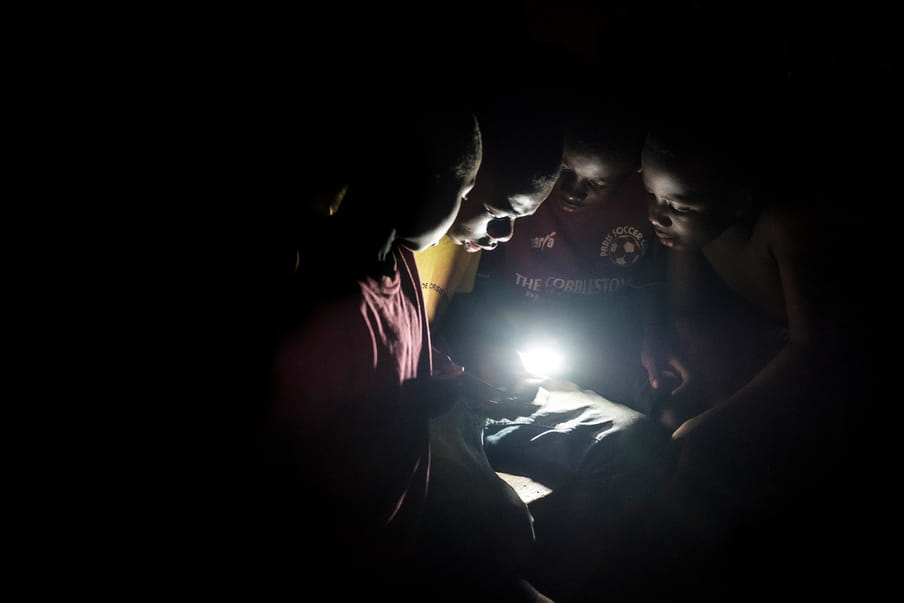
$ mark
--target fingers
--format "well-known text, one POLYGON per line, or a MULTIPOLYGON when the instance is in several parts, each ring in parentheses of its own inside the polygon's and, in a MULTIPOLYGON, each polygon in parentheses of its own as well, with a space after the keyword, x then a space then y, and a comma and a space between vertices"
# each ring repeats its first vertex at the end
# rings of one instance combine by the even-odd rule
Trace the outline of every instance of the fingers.
POLYGON ((681 376, 682 380, 686 381, 689 378, 690 372, 685 365, 681 359, 673 356, 670 360, 670 364, 681 376))
POLYGON ((644 365, 648 373, 648 380, 653 389, 659 389, 662 378, 662 374, 660 370, 658 362, 652 358, 648 358, 644 365))
POLYGON ((672 395, 678 394, 687 387, 692 378, 691 374, 682 361, 678 358, 673 356, 669 358, 669 365, 677 374, 680 382, 679 382, 678 386, 671 391, 672 395))
POLYGON ((464 369, 462 367, 455 365, 455 367, 450 367, 450 370, 440 373, 435 373, 430 376, 430 378, 436 381, 454 381, 464 373, 464 369))
POLYGON ((676 395, 680 393, 687 388, 689 382, 685 379, 683 379, 678 383, 680 384, 671 391, 671 395, 676 395))
POLYGON ((688 433, 693 429, 694 421, 693 419, 689 419, 681 424, 672 434, 671 439, 674 440, 679 440, 687 436, 688 433))
POLYGON ((464 368, 453 361, 450 356, 438 350, 434 346, 432 358, 432 377, 440 379, 449 379, 457 377, 464 372, 464 368))

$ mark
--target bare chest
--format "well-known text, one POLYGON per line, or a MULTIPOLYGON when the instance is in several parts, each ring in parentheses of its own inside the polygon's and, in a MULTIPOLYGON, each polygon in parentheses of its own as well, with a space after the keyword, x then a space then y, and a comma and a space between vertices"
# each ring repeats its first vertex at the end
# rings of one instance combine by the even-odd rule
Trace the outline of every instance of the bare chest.
POLYGON ((708 245, 703 253, 717 275, 729 288, 755 306, 774 316, 785 317, 785 307, 780 272, 777 264, 769 249, 767 242, 758 236, 746 237, 731 233, 708 245))

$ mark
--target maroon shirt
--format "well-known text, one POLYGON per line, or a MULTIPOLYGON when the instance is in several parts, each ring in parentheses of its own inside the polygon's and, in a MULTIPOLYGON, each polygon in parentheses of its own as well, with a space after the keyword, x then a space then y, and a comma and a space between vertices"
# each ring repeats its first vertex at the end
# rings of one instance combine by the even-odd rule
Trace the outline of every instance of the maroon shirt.
POLYGON ((635 174, 630 177, 606 204, 577 213, 568 213, 551 201, 544 202, 534 215, 516 221, 513 239, 492 252, 482 255, 479 275, 495 280, 495 286, 504 288, 514 295, 556 304, 568 304, 581 298, 596 297, 605 303, 626 293, 628 288, 636 288, 663 281, 660 265, 655 260, 657 240, 648 218, 646 197, 639 175, 635 174))
POLYGON ((425 401, 403 395, 404 382, 430 374, 430 336, 417 271, 411 251, 394 247, 392 255, 396 268, 390 276, 360 278, 353 293, 321 306, 296 327, 277 355, 275 370, 276 383, 275 410, 279 418, 295 425, 320 461, 325 464, 327 495, 340 505, 350 505, 358 519, 374 528, 389 524, 405 502, 421 501, 426 488, 429 459, 425 401))
POLYGON ((491 252, 483 253, 478 271, 478 289, 495 294, 497 301, 520 317, 513 334, 517 345, 528 344, 533 340, 552 339, 559 344, 575 371, 571 377, 581 385, 624 399, 632 387, 628 381, 641 371, 640 350, 644 317, 640 297, 648 287, 662 287, 664 283, 663 253, 648 218, 646 195, 639 174, 632 174, 605 204, 576 213, 565 212, 552 200, 544 202, 534 215, 522 218, 516 222, 512 239, 491 252), (623 381, 617 388, 612 384, 614 380, 623 381))

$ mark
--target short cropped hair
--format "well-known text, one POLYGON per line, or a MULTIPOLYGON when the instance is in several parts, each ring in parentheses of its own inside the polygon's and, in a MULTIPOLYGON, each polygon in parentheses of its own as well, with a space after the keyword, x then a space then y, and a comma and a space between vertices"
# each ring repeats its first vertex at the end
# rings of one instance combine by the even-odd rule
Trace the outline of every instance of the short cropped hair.
POLYGON ((756 104, 737 99, 717 97, 693 102, 687 100, 670 104, 658 110, 650 119, 644 145, 644 153, 651 153, 673 165, 693 169, 696 174, 705 174, 709 185, 719 188, 743 186, 751 184, 767 159, 764 155, 764 122, 766 115, 756 104))
POLYGON ((563 113, 563 125, 566 145, 593 152, 607 160, 639 165, 645 132, 639 112, 621 103, 606 101, 588 101, 577 103, 563 113))
POLYGON ((484 140, 482 169, 491 170, 500 180, 500 184, 515 192, 531 194, 543 189, 558 178, 562 163, 563 143, 563 132, 559 117, 550 107, 520 99, 513 99, 509 102, 486 108, 478 117, 484 140))

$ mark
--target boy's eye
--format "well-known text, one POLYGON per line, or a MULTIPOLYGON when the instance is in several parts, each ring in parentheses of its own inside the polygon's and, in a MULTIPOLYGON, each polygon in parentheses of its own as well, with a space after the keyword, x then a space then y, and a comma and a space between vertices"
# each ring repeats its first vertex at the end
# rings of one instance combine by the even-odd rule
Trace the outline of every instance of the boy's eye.
POLYGON ((673 202, 666 200, 666 202, 672 211, 680 214, 684 213, 688 213, 691 211, 689 208, 674 204, 673 202))
POLYGON ((589 180, 588 182, 590 187, 595 190, 600 190, 609 186, 605 182, 597 180, 589 180))

